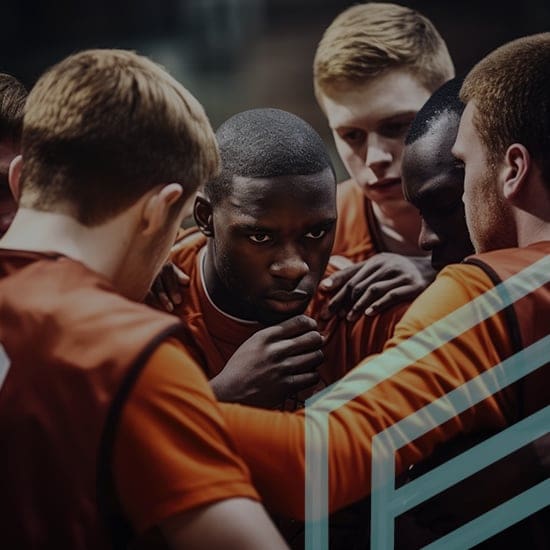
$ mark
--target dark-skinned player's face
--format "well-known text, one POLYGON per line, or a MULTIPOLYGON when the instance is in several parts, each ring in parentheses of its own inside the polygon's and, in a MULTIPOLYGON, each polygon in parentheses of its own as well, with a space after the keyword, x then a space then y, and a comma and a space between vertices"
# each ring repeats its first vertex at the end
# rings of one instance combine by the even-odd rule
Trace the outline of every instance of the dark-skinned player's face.
POLYGON ((458 129, 460 120, 459 115, 446 111, 434 121, 430 122, 429 130, 420 138, 405 147, 403 163, 403 186, 405 197, 419 210, 422 217, 422 225, 418 246, 432 253, 432 266, 438 271, 448 264, 461 262, 464 258, 474 252, 468 233, 462 199, 464 188, 464 170, 462 164, 458 163, 451 153, 458 129))
POLYGON ((334 176, 330 168, 316 174, 267 178, 234 177, 231 192, 213 209, 213 239, 215 268, 222 283, 232 296, 234 308, 245 316, 269 325, 304 312, 324 272, 332 249, 336 218, 336 188, 334 176))

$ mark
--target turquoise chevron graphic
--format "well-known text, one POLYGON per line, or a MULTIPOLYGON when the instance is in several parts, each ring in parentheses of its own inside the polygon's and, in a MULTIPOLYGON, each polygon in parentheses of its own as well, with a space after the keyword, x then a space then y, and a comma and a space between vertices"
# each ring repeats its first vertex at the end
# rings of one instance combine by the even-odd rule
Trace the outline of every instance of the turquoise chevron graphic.
MULTIPOLYGON (((372 442, 372 499, 371 548, 377 550, 393 548, 395 517, 457 482, 548 432, 550 427, 550 407, 546 407, 399 489, 395 489, 394 453, 399 448, 545 364, 550 356, 550 335, 545 337, 376 435, 372 442)), ((349 375, 308 400, 306 404, 306 550, 328 550, 328 420, 330 413, 411 364, 550 281, 550 257, 545 257, 380 356, 355 368, 349 375)), ((546 480, 434 542, 428 548, 464 548, 479 543, 525 517, 550 504, 550 480, 546 480)))

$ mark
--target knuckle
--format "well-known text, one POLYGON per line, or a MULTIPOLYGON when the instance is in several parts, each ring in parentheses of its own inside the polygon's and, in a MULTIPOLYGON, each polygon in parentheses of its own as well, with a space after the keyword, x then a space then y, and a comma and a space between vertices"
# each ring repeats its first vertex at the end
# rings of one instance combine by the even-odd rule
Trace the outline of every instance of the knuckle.
POLYGON ((284 359, 278 362, 280 370, 283 371, 291 370, 290 369, 292 365, 288 359, 284 359))
POLYGON ((301 314, 289 320, 289 324, 292 328, 299 329, 305 326, 309 326, 310 320, 306 315, 301 314))
POLYGON ((320 376, 317 372, 313 372, 309 374, 305 380, 303 385, 306 387, 312 385, 316 383, 320 380, 320 376))
POLYGON ((280 346, 275 345, 271 344, 273 345, 268 345, 265 349, 265 355, 273 361, 281 365, 285 362, 285 358, 283 350, 280 346))
POLYGON ((317 331, 312 331, 307 334, 307 337, 306 344, 313 347, 319 347, 321 346, 323 342, 323 338, 321 334, 317 331))
POLYGON ((305 315, 303 315, 304 319, 305 326, 310 328, 311 330, 315 330, 317 327, 317 322, 312 318, 305 315))
POLYGON ((379 295, 381 291, 379 285, 375 284, 371 284, 368 290, 370 296, 377 296, 379 295))

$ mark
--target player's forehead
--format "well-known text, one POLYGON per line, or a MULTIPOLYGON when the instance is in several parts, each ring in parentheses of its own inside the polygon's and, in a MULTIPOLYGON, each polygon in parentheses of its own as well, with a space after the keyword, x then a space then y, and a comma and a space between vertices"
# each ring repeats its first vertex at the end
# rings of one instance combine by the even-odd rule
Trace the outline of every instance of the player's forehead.
POLYGON ((415 76, 405 69, 392 69, 381 75, 362 82, 346 83, 329 88, 322 94, 322 103, 330 125, 334 129, 343 126, 356 126, 371 125, 389 118, 416 114, 430 95, 430 91, 425 88, 415 76))
POLYGON ((417 158, 415 162, 409 162, 403 165, 403 184, 404 194, 408 201, 423 210, 435 207, 444 199, 450 197, 461 196, 463 189, 463 170, 456 163, 449 150, 444 161, 437 160, 432 157, 430 164, 423 162, 417 158))
POLYGON ((479 137, 474 126, 474 118, 476 111, 475 101, 471 100, 467 104, 461 117, 456 139, 452 149, 452 153, 454 157, 461 160, 465 160, 466 154, 474 149, 480 148, 479 137))
POLYGON ((336 209, 336 186, 333 173, 329 168, 316 174, 304 175, 290 175, 271 177, 254 177, 234 176, 230 191, 221 206, 235 217, 242 219, 248 218, 259 221, 266 220, 275 220, 279 217, 288 217, 290 212, 295 218, 310 219, 321 216, 335 215, 336 209))
POLYGON ((456 139, 460 118, 457 114, 448 111, 438 114, 429 120, 425 132, 411 143, 406 145, 404 151, 404 162, 426 167, 430 170, 437 169, 439 165, 443 168, 455 160, 452 154, 452 149, 456 139))

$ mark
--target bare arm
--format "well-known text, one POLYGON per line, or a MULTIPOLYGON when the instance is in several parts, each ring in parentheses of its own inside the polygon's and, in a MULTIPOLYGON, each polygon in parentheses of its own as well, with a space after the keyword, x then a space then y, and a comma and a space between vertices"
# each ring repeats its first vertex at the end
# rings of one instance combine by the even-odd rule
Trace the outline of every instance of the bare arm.
POLYGON ((258 549, 275 550, 288 548, 261 505, 253 500, 241 498, 233 498, 169 518, 161 522, 160 527, 170 548, 190 550, 254 550, 258 549))

